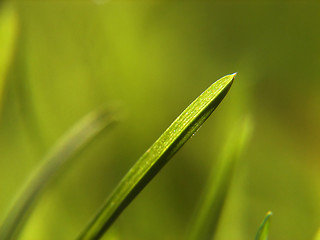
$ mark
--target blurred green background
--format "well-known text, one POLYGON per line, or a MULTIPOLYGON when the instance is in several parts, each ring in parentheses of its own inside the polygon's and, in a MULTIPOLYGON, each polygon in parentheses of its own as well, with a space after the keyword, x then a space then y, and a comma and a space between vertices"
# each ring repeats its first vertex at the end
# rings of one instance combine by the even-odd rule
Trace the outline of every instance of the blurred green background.
POLYGON ((239 163, 218 231, 217 239, 243 240, 252 239, 266 211, 274 211, 270 232, 270 240, 299 240, 312 239, 320 224, 320 148, 320 78, 317 73, 320 66, 320 7, 319 3, 291 2, 150 2, 136 3, 135 2, 97 1, 18 1, 11 5, 0 3, 0 175, 0 223, 4 219, 18 192, 34 169, 58 139, 85 114, 104 104, 117 109, 123 116, 121 122, 110 131, 105 131, 78 155, 74 164, 55 179, 40 200, 20 239, 71 239, 80 232, 124 174, 177 116, 203 91, 217 79, 227 74, 238 72, 237 78, 225 99, 197 134, 181 150, 123 213, 104 239, 185 239, 190 218, 220 149, 232 126, 245 116, 250 115, 254 122, 254 131, 250 142, 239 163))

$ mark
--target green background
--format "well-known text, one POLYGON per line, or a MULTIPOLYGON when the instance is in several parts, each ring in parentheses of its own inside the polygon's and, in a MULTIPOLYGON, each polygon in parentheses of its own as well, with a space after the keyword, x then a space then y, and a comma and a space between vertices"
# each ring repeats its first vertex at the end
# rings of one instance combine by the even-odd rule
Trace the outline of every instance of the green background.
MULTIPOLYGON (((12 33, 12 51, 5 74, 0 73, 0 223, 4 219, 17 193, 33 170, 58 139, 84 115, 102 105, 117 109, 122 116, 121 121, 110 131, 106 131, 75 157, 75 163, 57 176, 40 200, 20 239, 72 239, 82 230, 124 174, 169 125, 196 97, 216 80, 224 75, 239 72, 230 91, 213 115, 196 134, 142 192, 118 219, 104 239, 185 239, 190 218, 221 148, 232 126, 249 114, 255 124, 252 137, 239 162, 218 230, 217 239, 252 239, 265 213, 270 209, 274 213, 270 228, 270 240, 299 240, 312 239, 320 224, 320 148, 320 79, 318 73, 320 65, 320 5, 315 2, 259 2, 170 2, 64 1, 14 1, 12 12, 17 25, 0 22, 0 27, 8 26, 8 30, 0 32, 3 39, 12 33)), ((11 50, 2 41, 0 45, 0 56, 11 50)), ((1 3, 0 13, 5 14, 5 5, 1 3)))

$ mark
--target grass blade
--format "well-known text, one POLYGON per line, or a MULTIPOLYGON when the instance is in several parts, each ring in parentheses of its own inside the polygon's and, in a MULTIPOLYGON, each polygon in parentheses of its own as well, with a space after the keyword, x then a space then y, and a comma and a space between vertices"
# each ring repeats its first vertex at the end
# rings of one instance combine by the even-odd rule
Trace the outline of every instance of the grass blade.
POLYGON ((0 58, 0 109, 1 111, 3 89, 5 84, 5 79, 11 62, 14 54, 15 44, 17 38, 18 28, 18 22, 17 15, 13 6, 12 3, 7 2, 1 3, 0 1, 0 41, 1 45, 0 58))
POLYGON ((210 240, 214 237, 229 189, 233 175, 233 171, 238 160, 250 136, 252 127, 252 123, 249 118, 247 118, 239 124, 231 131, 227 141, 226 142, 218 159, 217 166, 215 166, 212 172, 207 185, 207 190, 205 191, 198 209, 194 217, 190 226, 191 231, 188 236, 190 240, 210 240))
POLYGON ((255 240, 268 240, 269 227, 270 223, 270 217, 272 216, 272 212, 270 210, 266 215, 263 221, 260 226, 256 235, 255 240))
POLYGON ((44 159, 43 163, 31 178, 23 190, 18 196, 17 200, 8 215, 0 229, 0 239, 7 240, 12 239, 16 239, 31 212, 32 208, 49 181, 58 171, 64 165, 70 161, 72 157, 97 136, 101 131, 115 122, 113 117, 105 109, 100 109, 87 115, 82 119, 65 135, 62 138, 44 159))
POLYGON ((96 216, 80 236, 79 239, 99 239, 112 224, 126 207, 161 169, 167 162, 199 128, 205 121, 219 104, 227 93, 232 84, 235 74, 230 74, 218 80, 213 84, 185 109, 182 113, 169 127, 152 146, 148 149, 123 178, 107 200, 96 216))
POLYGON ((314 238, 314 240, 320 240, 320 228, 319 228, 314 238))

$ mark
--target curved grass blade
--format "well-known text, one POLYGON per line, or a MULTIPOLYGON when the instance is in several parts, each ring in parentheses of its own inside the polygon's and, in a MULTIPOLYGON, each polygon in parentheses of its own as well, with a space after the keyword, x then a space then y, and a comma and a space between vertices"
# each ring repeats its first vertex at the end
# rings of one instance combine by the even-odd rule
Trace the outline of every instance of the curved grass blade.
POLYGON ((41 194, 48 183, 61 167, 69 163, 73 156, 87 145, 104 129, 111 126, 115 121, 114 117, 109 112, 104 109, 99 109, 87 115, 82 119, 68 132, 61 138, 44 159, 43 163, 30 179, 30 180, 19 195, 16 201, 0 229, 0 239, 7 240, 12 239, 16 239, 18 235, 21 231, 28 217, 29 217, 33 207, 41 194))
POLYGON ((232 84, 235 74, 230 74, 216 81, 181 113, 181 114, 135 164, 124 177, 108 198, 102 208, 80 236, 79 239, 99 239, 112 224, 127 206, 159 171, 168 161, 200 127, 215 109, 226 95, 232 84))
POLYGON ((188 236, 190 240, 209 240, 213 239, 216 231, 223 208, 231 183, 235 166, 235 165, 248 141, 252 128, 252 123, 250 118, 245 118, 240 124, 236 125, 232 132, 231 131, 218 159, 217 165, 213 169, 207 185, 207 190, 205 191, 200 203, 199 207, 191 223, 190 228, 191 230, 188 236))
POLYGON ((4 89, 6 75, 13 57, 15 48, 15 43, 17 38, 18 32, 18 22, 17 15, 14 8, 12 3, 6 2, 0 4, 0 41, 1 45, 0 58, 0 109, 1 111, 3 87, 4 89))
POLYGON ((270 217, 272 216, 272 212, 270 211, 268 211, 263 221, 260 226, 256 235, 255 240, 268 240, 269 227, 270 223, 270 217))

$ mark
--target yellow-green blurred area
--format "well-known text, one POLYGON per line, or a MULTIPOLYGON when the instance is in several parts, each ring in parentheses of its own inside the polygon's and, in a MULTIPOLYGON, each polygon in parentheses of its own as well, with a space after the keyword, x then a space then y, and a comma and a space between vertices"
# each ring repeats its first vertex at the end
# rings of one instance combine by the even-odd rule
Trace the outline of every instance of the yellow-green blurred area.
POLYGON ((253 239, 263 217, 268 210, 273 210, 269 240, 300 240, 313 239, 320 224, 320 106, 320 78, 318 73, 320 65, 320 7, 319 3, 293 2, 177 2, 170 2, 62 1, 19 1, 0 4, 0 223, 4 220, 20 189, 56 141, 84 115, 104 104, 120 113, 121 121, 111 130, 103 132, 88 146, 76 156, 73 163, 58 174, 41 197, 22 234, 20 239, 72 239, 77 236, 96 212, 117 183, 133 164, 183 110, 203 91, 217 79, 227 74, 239 72, 232 88, 218 108, 200 130, 162 170, 121 215, 104 239, 186 239, 190 218, 221 148, 232 126, 249 114, 255 124, 251 139, 239 162, 218 229, 217 239, 242 240, 253 239))

